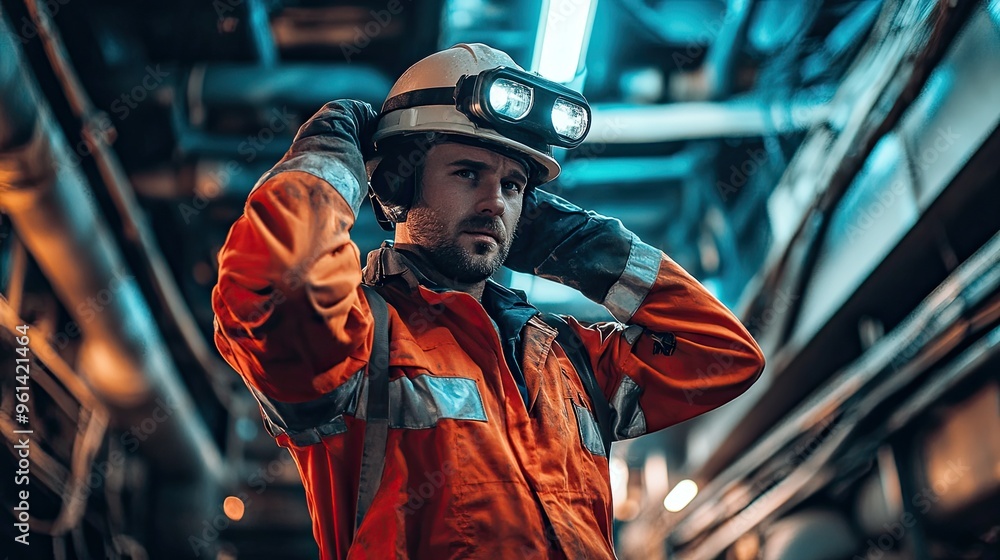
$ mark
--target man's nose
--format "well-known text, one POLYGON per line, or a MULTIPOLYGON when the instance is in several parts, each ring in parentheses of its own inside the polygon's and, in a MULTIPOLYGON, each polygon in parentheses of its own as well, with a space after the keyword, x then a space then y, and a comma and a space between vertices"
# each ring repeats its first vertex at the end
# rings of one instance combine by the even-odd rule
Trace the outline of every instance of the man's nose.
POLYGON ((493 216, 500 216, 506 211, 506 205, 502 193, 502 185, 498 182, 489 186, 483 186, 480 198, 478 202, 477 209, 478 213, 493 216))

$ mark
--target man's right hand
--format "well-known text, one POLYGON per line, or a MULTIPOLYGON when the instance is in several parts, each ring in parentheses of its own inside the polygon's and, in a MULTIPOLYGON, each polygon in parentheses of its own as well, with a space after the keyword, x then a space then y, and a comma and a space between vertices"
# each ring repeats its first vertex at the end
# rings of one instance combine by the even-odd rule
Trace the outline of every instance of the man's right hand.
POLYGON ((364 159, 370 158, 374 150, 373 143, 371 139, 379 116, 368 103, 349 99, 330 101, 299 128, 292 146, 299 142, 317 136, 329 139, 342 140, 353 144, 360 152, 364 159))

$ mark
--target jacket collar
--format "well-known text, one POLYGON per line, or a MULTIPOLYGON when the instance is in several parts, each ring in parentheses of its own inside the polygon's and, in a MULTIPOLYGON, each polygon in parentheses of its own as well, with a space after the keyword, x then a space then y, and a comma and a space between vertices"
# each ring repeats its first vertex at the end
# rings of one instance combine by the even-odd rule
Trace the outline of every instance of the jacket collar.
MULTIPOLYGON (((536 318, 540 311, 527 302, 524 292, 509 289, 491 280, 487 280, 483 293, 481 304, 493 323, 499 337, 502 351, 517 385, 521 397, 530 411, 540 392, 540 383, 535 382, 529 390, 525 378, 523 360, 527 360, 532 368, 538 370, 542 365, 556 336, 555 331, 536 318), (525 329, 530 321, 537 328, 525 329)), ((423 260, 409 252, 395 248, 391 242, 385 241, 380 248, 369 253, 366 267, 363 271, 363 283, 373 286, 381 286, 390 283, 407 288, 411 293, 419 291, 420 286, 439 292, 448 290, 430 281, 420 270, 418 264, 423 260)))
MULTIPOLYGON (((436 292, 448 291, 446 288, 430 280, 420 269, 415 258, 410 256, 408 252, 396 249, 391 241, 387 240, 377 249, 368 254, 367 263, 362 272, 364 283, 371 286, 380 286, 392 281, 402 281, 412 291, 418 291, 419 285, 436 292)), ((483 306, 494 307, 503 311, 527 307, 537 311, 527 300, 524 291, 510 289, 490 279, 486 283, 483 295, 483 306)))
POLYGON ((395 280, 404 282, 410 291, 417 291, 419 286, 429 282, 410 261, 405 255, 395 249, 391 241, 384 241, 378 249, 372 251, 368 254, 367 263, 362 272, 362 279, 365 284, 372 286, 382 286, 388 281, 395 280))

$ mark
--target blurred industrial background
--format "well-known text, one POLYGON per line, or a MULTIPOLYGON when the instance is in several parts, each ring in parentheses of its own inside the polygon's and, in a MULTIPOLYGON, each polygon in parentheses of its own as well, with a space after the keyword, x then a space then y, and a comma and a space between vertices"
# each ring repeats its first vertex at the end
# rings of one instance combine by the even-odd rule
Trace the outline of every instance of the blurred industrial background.
MULTIPOLYGON (((615 447, 612 460, 618 557, 625 559, 998 559, 1000 532, 1000 83, 1000 0, 368 0, 0 0, 0 427, 7 449, 0 454, 0 556, 33 558, 302 559, 317 557, 304 495, 291 457, 266 434, 248 390, 214 351, 209 295, 216 277, 216 254, 254 182, 285 152, 297 127, 328 100, 353 97, 379 106, 393 81, 411 62, 458 42, 484 42, 506 51, 525 68, 540 69, 542 44, 559 30, 582 24, 578 45, 563 37, 557 79, 582 90, 594 107, 593 130, 584 146, 560 156, 565 173, 552 188, 582 206, 613 216, 686 267, 739 315, 769 356, 764 377, 738 400, 693 421, 615 447), (30 437, 30 473, 24 486, 17 476, 23 437, 30 437)), ((610 316, 569 289, 507 272, 501 277, 542 308, 598 321, 610 316)), ((366 206, 352 236, 364 254, 386 238, 366 206)))

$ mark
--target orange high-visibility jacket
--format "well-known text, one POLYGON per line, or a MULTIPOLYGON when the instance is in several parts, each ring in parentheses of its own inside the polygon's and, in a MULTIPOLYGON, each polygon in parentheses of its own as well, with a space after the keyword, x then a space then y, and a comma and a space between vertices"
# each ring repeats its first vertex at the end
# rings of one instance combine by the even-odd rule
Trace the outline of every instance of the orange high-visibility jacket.
MULTIPOLYGON (((555 341, 556 331, 535 316, 521 330, 520 356, 528 397, 525 405, 504 355, 497 329, 481 303, 467 293, 427 288, 404 253, 387 246, 371 253, 363 273, 358 248, 348 236, 365 191, 334 161, 311 160, 305 165, 284 165, 264 176, 248 197, 244 214, 234 223, 220 255, 219 281, 213 292, 217 347, 262 403, 268 428, 293 455, 305 487, 314 533, 323 559, 614 558, 609 467, 586 392, 566 353, 555 341), (373 318, 361 285, 363 278, 389 301, 390 361, 389 431, 383 475, 372 505, 355 535, 354 523, 365 420, 366 369, 373 345, 373 318), (283 430, 274 425, 282 423, 312 426, 304 430, 283 430)), ((637 240, 632 245, 627 268, 604 302, 620 321, 587 326, 568 319, 583 342, 600 385, 613 410, 613 436, 620 440, 659 430, 718 407, 742 393, 757 379, 765 363, 761 351, 737 318, 669 257, 637 240)), ((489 292, 511 294, 491 283, 489 292)))

